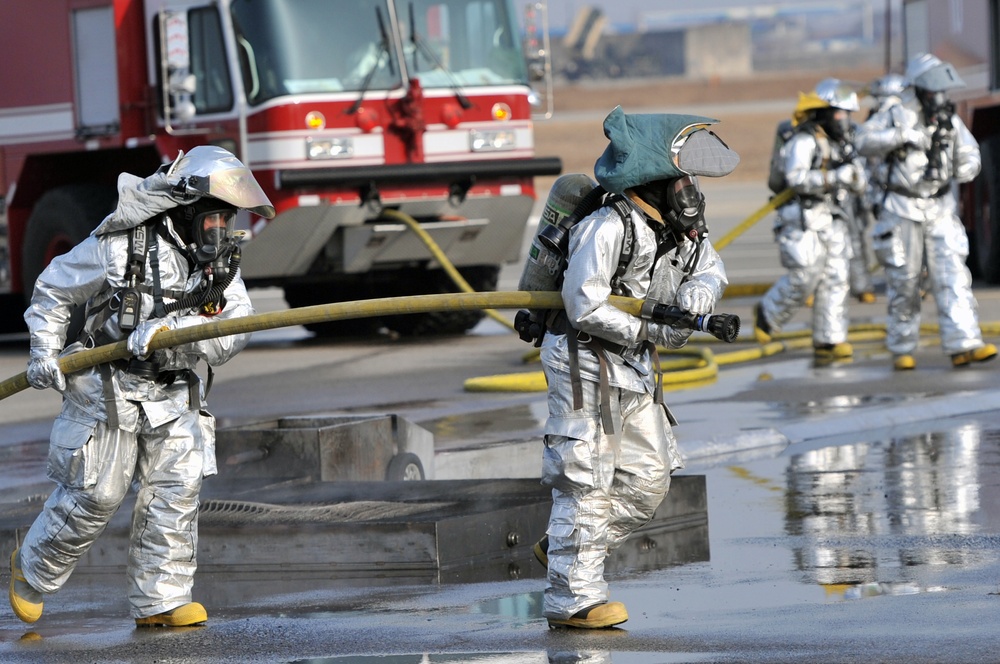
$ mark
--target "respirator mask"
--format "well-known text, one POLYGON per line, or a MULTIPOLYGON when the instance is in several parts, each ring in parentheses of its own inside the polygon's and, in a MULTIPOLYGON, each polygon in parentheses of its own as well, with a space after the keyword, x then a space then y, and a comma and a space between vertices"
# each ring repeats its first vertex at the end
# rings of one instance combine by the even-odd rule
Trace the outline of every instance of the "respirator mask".
POLYGON ((640 198, 658 210, 666 223, 677 236, 693 241, 699 241, 708 235, 704 214, 705 206, 705 198, 698 185, 696 176, 685 176, 680 178, 654 181, 639 186, 634 189, 640 198))
POLYGON ((215 272, 224 272, 230 255, 236 244, 234 235, 236 208, 222 201, 209 197, 204 197, 197 202, 176 209, 172 216, 176 228, 184 241, 189 255, 196 264, 203 267, 211 266, 215 272))
POLYGON ((816 121, 823 129, 832 140, 839 142, 844 141, 849 137, 851 129, 850 117, 848 111, 833 107, 819 109, 816 113, 816 121))

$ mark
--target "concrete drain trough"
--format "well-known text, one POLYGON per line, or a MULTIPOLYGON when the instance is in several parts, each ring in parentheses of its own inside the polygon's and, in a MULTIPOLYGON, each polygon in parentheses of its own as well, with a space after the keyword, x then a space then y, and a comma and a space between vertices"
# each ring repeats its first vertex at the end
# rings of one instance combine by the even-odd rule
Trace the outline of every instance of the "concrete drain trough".
MULTIPOLYGON (((550 492, 535 479, 501 479, 402 481, 323 481, 342 476, 344 469, 321 452, 315 438, 336 439, 328 419, 313 427, 295 417, 295 426, 274 426, 248 430, 259 435, 251 441, 221 438, 220 475, 205 480, 200 519, 196 592, 209 602, 229 604, 241 598, 339 586, 474 582, 545 576, 545 569, 534 560, 530 547, 544 534, 551 504, 550 492), (260 447, 262 443, 272 452, 259 459, 225 465, 224 460, 260 447)), ((610 573, 655 569, 709 559, 707 496, 704 475, 675 475, 668 496, 651 521, 607 560, 610 573)), ((122 574, 126 563, 133 496, 129 497, 96 545, 82 559, 73 583, 93 583, 101 589, 108 573, 122 574)), ((41 495, 34 495, 29 503, 7 494, 0 506, 0 556, 9 556, 41 507, 41 495)), ((364 419, 364 426, 382 428, 393 422, 397 432, 411 426, 399 417, 364 419)), ((390 457, 387 444, 369 468, 385 468, 390 457)), ((412 449, 410 439, 393 449, 393 455, 412 449)))
POLYGON ((236 427, 217 430, 216 452, 220 476, 239 478, 267 478, 278 479, 305 478, 317 481, 360 481, 433 479, 434 443, 433 434, 403 417, 389 415, 328 416, 296 416, 236 427))

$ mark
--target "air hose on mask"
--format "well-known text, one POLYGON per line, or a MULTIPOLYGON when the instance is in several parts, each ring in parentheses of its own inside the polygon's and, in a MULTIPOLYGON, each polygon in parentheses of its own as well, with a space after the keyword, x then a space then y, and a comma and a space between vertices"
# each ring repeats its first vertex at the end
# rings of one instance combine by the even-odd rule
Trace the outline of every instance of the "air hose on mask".
POLYGON ((184 309, 199 309, 207 304, 214 303, 218 304, 223 301, 223 294, 232 282, 239 267, 241 259, 241 251, 237 243, 230 253, 226 276, 222 279, 215 281, 212 286, 204 291, 192 293, 176 301, 165 305, 165 310, 167 314, 184 309))

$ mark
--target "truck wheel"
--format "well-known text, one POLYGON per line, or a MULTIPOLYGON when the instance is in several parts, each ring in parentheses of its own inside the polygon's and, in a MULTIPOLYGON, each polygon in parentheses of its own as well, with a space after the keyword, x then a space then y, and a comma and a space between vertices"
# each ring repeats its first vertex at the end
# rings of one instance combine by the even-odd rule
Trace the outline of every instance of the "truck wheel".
MULTIPOLYGON (((485 316, 481 310, 470 311, 434 312, 383 317, 383 321, 387 327, 405 336, 456 335, 463 334, 474 327, 485 316)), ((394 291, 391 295, 399 296, 425 294, 456 293, 459 289, 442 269, 427 272, 418 279, 407 280, 399 279, 393 287, 394 291)), ((496 266, 474 266, 459 269, 459 271, 473 289, 478 292, 495 291, 498 281, 500 268, 496 266)))
MULTIPOLYGON (((358 278, 349 282, 302 284, 284 286, 284 293, 287 304, 292 308, 368 299, 373 297, 368 286, 362 279, 358 278)), ((306 324, 304 327, 319 337, 339 337, 368 336, 376 333, 380 324, 378 320, 369 318, 306 324)))
MULTIPOLYGON (((35 281, 52 259, 67 252, 87 237, 90 233, 116 207, 117 193, 113 187, 94 185, 70 185, 51 190, 44 194, 35 205, 26 226, 22 253, 22 274, 25 304, 30 301, 35 281)), ((84 307, 79 307, 73 316, 68 339, 73 340, 83 323, 84 307)))
POLYGON ((993 137, 984 141, 981 146, 982 170, 973 185, 974 207, 973 214, 974 226, 971 241, 969 265, 974 276, 981 278, 991 284, 1000 282, 1000 194, 1000 183, 997 179, 1000 174, 1000 165, 996 162, 1000 154, 1000 137, 993 137))
POLYGON ((424 471, 419 457, 415 454, 406 452, 398 454, 391 459, 387 469, 386 478, 387 481, 416 481, 425 479, 424 471))

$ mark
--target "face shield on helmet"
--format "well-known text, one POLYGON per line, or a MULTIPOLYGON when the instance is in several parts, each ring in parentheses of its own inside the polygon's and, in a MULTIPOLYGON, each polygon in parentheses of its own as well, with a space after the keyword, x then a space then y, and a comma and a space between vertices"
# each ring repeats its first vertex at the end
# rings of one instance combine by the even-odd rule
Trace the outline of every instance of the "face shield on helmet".
POLYGON ((173 193, 180 197, 209 197, 225 202, 235 208, 245 209, 268 219, 275 217, 275 209, 247 167, 231 153, 217 146, 197 146, 186 153, 181 153, 175 161, 166 168, 166 175, 173 187, 173 193))
POLYGON ((919 90, 934 92, 945 92, 949 90, 960 88, 966 85, 951 64, 943 61, 931 54, 926 53, 912 59, 908 64, 905 75, 910 84, 919 90))

